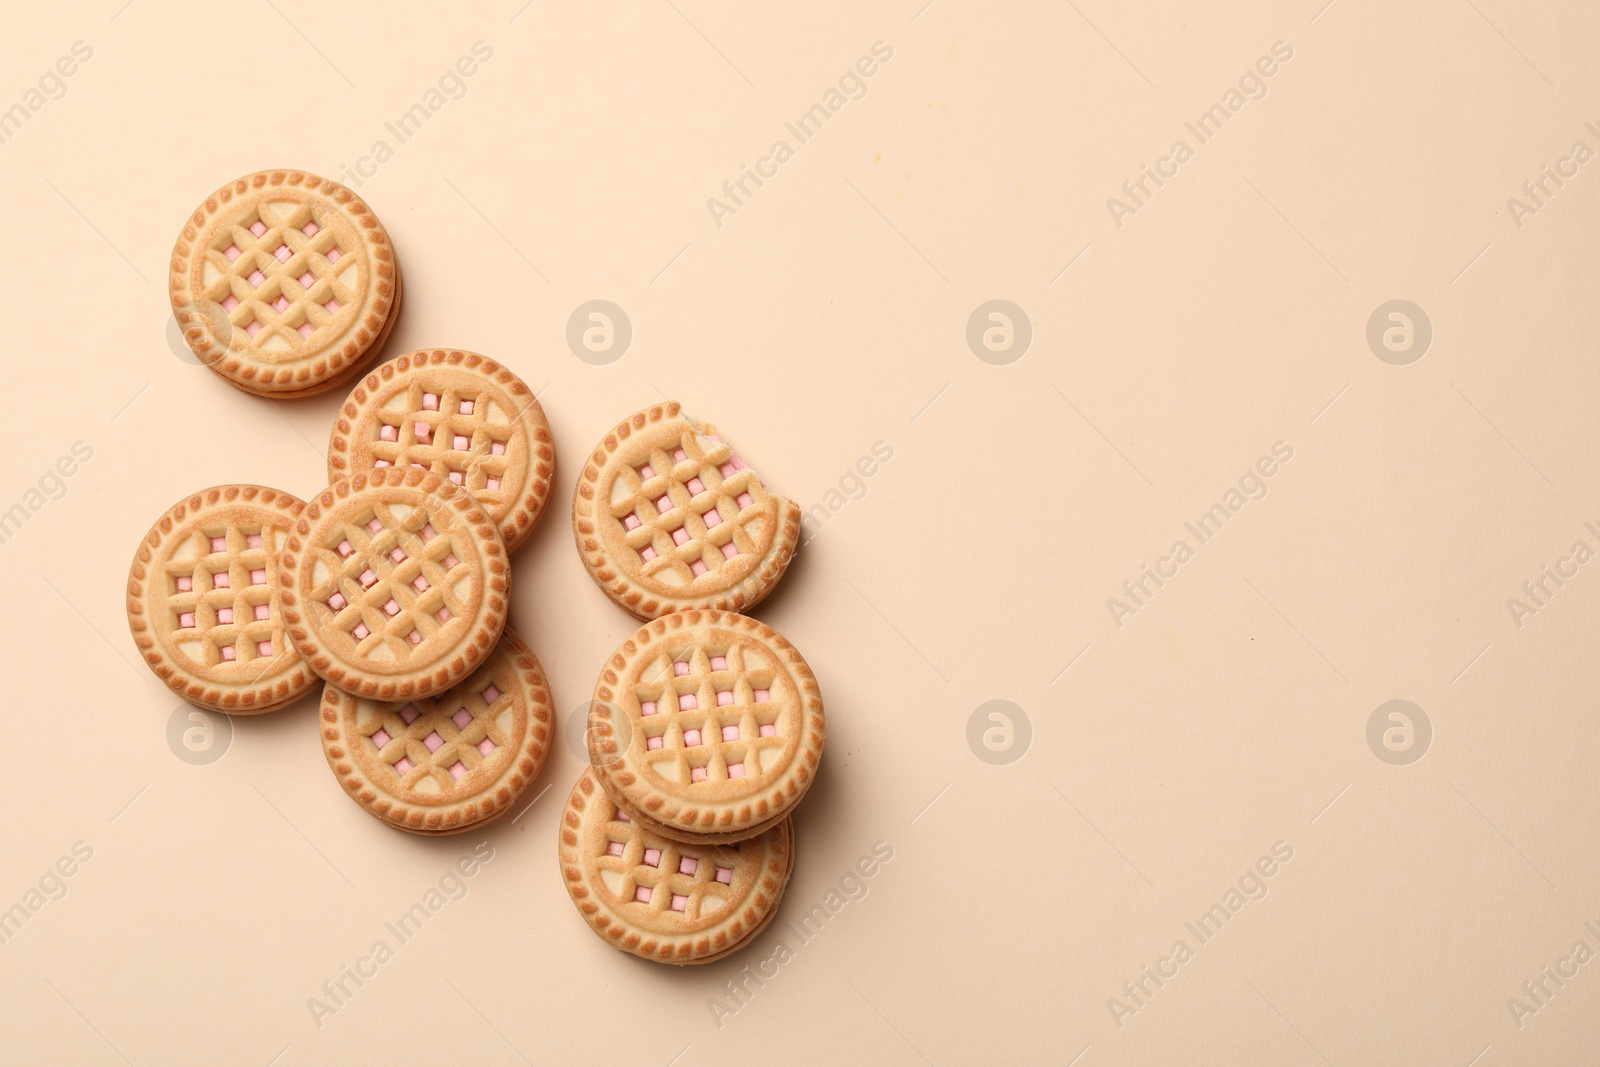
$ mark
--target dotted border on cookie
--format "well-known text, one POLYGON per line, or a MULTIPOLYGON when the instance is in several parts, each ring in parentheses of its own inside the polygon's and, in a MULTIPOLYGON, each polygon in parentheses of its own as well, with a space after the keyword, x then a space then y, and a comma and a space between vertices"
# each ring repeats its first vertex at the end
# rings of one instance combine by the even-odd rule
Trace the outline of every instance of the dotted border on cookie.
POLYGON ((553 439, 544 410, 526 384, 508 368, 478 353, 460 350, 431 349, 407 353, 378 367, 353 389, 342 406, 331 433, 328 454, 328 469, 330 480, 348 476, 352 445, 349 436, 367 401, 383 386, 404 375, 420 373, 431 367, 445 365, 475 372, 518 398, 526 396, 529 403, 517 412, 518 418, 531 416, 534 427, 529 443, 531 478, 527 492, 501 523, 501 533, 509 551, 519 546, 538 522, 549 500, 555 466, 553 439))
POLYGON ((187 220, 176 241, 169 266, 169 297, 184 340, 202 363, 237 386, 267 396, 334 386, 342 373, 348 373, 387 336, 398 302, 399 282, 398 263, 387 232, 370 208, 351 190, 337 182, 302 170, 259 171, 231 181, 212 193, 187 220), (242 196, 273 186, 299 187, 332 200, 349 215, 368 244, 374 280, 366 319, 340 350, 285 366, 244 359, 217 345, 204 315, 197 310, 190 290, 190 256, 202 230, 236 196, 242 196))
MULTIPOLYGON (((285 527, 290 531, 305 509, 305 502, 280 490, 244 482, 207 488, 182 499, 159 518, 143 538, 130 567, 126 603, 130 631, 144 661, 167 686, 191 703, 232 714, 257 714, 276 710, 307 692, 317 677, 300 657, 283 670, 277 679, 264 685, 225 685, 203 679, 171 660, 152 632, 146 612, 148 569, 158 551, 180 523, 193 514, 214 505, 243 503, 276 511, 286 517, 285 527)), ((289 628, 286 614, 283 618, 286 636, 289 628)))
POLYGON ((551 747, 554 725, 553 706, 547 679, 539 660, 518 635, 508 628, 502 632, 501 642, 529 692, 527 740, 518 762, 497 780, 492 795, 479 794, 471 799, 447 806, 412 807, 379 790, 356 772, 350 760, 344 729, 346 703, 361 700, 330 684, 325 685, 320 708, 324 754, 336 777, 353 799, 380 821, 396 828, 422 834, 453 833, 480 826, 504 814, 543 770, 551 747))
POLYGON ((626 440, 647 425, 680 416, 681 403, 672 401, 639 411, 617 425, 590 454, 576 484, 573 502, 573 528, 579 554, 593 580, 616 604, 645 621, 674 612, 693 608, 738 611, 755 606, 769 593, 786 570, 799 544, 801 512, 798 504, 772 493, 780 508, 778 527, 769 550, 757 567, 736 586, 712 598, 674 597, 648 592, 635 583, 613 562, 597 529, 595 499, 602 470, 626 440))
POLYGON ((742 903, 744 910, 724 921, 717 930, 677 938, 644 931, 614 910, 599 894, 591 891, 584 874, 583 857, 580 852, 582 816, 593 799, 606 796, 595 783, 593 769, 589 767, 574 786, 561 817, 558 838, 558 856, 566 890, 591 930, 616 948, 653 961, 677 964, 710 963, 752 942, 776 914, 794 866, 795 855, 793 821, 783 820, 767 845, 760 882, 742 903))
POLYGON ((387 701, 431 695, 465 677, 494 645, 504 628, 509 584, 509 569, 499 532, 478 501, 465 490, 431 472, 389 467, 360 473, 333 483, 308 502, 297 523, 291 529, 280 559, 280 600, 288 634, 311 669, 328 682, 355 695, 387 701), (297 590, 302 539, 309 536, 313 523, 336 502, 369 488, 408 487, 437 496, 470 523, 483 545, 485 587, 482 608, 472 632, 463 640, 449 663, 416 676, 376 680, 347 665, 334 663, 317 627, 302 622, 297 590))
POLYGON ((813 780, 826 740, 823 702, 813 673, 799 651, 777 631, 757 620, 734 613, 699 609, 670 614, 649 623, 627 639, 607 661, 594 690, 587 732, 588 754, 599 781, 614 802, 638 822, 665 837, 691 843, 726 843, 754 837, 783 819, 801 800, 813 780), (803 720, 800 747, 788 771, 762 795, 722 804, 699 804, 663 795, 623 762, 612 721, 613 714, 626 715, 613 701, 620 677, 630 663, 668 633, 705 624, 748 633, 767 646, 790 673, 799 690, 803 720))

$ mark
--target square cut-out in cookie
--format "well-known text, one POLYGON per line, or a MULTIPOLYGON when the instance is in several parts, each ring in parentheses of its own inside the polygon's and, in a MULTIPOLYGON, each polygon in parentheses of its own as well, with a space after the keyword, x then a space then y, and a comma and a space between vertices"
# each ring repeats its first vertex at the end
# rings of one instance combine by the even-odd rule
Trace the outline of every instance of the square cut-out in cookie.
POLYGON ((717 706, 724 706, 731 705, 734 700, 734 695, 732 691, 724 690, 716 691, 716 702, 717 706))
POLYGON ((489 476, 485 478, 484 490, 494 491, 499 489, 501 485, 501 481, 498 477, 489 476))
POLYGON ((683 731, 683 742, 686 747, 695 747, 700 745, 702 740, 700 731, 697 729, 688 729, 683 731))
POLYGON ((255 568, 250 570, 249 575, 251 585, 264 585, 267 580, 267 572, 265 568, 255 568))
POLYGON ((219 571, 212 574, 212 582, 213 588, 230 588, 231 584, 230 576, 228 571, 219 571))
POLYGON ((698 708, 698 702, 697 695, 693 693, 686 693, 679 696, 678 703, 680 710, 694 710, 698 708))
POLYGON ((347 602, 340 592, 336 591, 330 595, 327 601, 328 606, 335 611, 341 610, 346 606, 347 602))
POLYGON ((264 621, 269 619, 270 615, 270 606, 267 604, 258 604, 253 606, 253 618, 257 621, 264 621))
POLYGON ((407 757, 403 757, 392 766, 396 773, 402 776, 412 770, 414 766, 407 757))
POLYGON ((690 565, 691 573, 697 577, 708 573, 708 569, 703 561, 699 559, 695 559, 690 565))
POLYGON ((323 304, 324 309, 331 314, 337 312, 342 305, 336 298, 331 298, 323 304))
POLYGON ((364 623, 358 622, 351 632, 352 636, 358 640, 363 640, 370 636, 370 632, 364 623))
POLYGON ((371 587, 376 581, 376 575, 369 567, 360 573, 358 580, 363 587, 371 587))
POLYGON ((371 735, 370 739, 375 746, 381 749, 383 746, 387 745, 392 738, 385 729, 381 728, 378 731, 371 735))
POLYGON ((471 715, 464 707, 459 709, 450 719, 458 729, 463 729, 473 720, 471 715))
POLYGON ((643 561, 648 562, 655 559, 657 555, 652 545, 647 545, 639 551, 640 556, 643 561))
POLYGON ((224 645, 220 651, 220 656, 223 661, 233 661, 236 657, 236 649, 231 645, 224 645))
POLYGON ((380 427, 379 434, 380 440, 391 442, 396 441, 398 436, 396 427, 386 424, 380 427))
POLYGON ((506 451, 506 444, 502 441, 492 441, 490 445, 490 453, 493 455, 504 455, 506 451))
POLYGON ((343 253, 338 247, 332 247, 325 254, 325 258, 331 263, 336 262, 342 257, 343 253))
POLYGON ((685 676, 689 674, 690 670, 690 664, 685 661, 677 661, 672 664, 672 668, 674 676, 685 676))
POLYGON ((662 748, 664 743, 662 737, 656 736, 647 738, 647 750, 657 750, 662 748))
POLYGON ((431 540, 436 536, 436 532, 431 523, 426 523, 419 531, 420 536, 425 540, 431 540))
POLYGON ((314 285, 316 279, 309 271, 305 271, 297 279, 298 283, 304 288, 309 289, 314 285))
POLYGON ((727 765, 727 770, 729 778, 739 778, 744 776, 745 770, 743 763, 732 763, 727 765))
POLYGON ((497 746, 490 738, 486 737, 475 746, 481 754, 486 755, 494 751, 497 746))
POLYGON ((648 480, 654 477, 655 473, 652 466, 645 464, 637 468, 637 472, 641 480, 648 480))
POLYGON ((459 401, 459 413, 465 415, 469 415, 474 412, 475 404, 475 399, 463 399, 459 401))
POLYGON ((718 865, 715 869, 714 877, 716 882, 726 885, 731 884, 732 868, 718 865))
POLYGON ((705 487, 700 478, 696 477, 690 479, 686 484, 687 490, 693 495, 697 495, 705 491, 705 487))
POLYGON ((256 336, 262 328, 259 321, 253 319, 244 326, 248 335, 252 337, 256 336))
POLYGON ((640 885, 635 887, 634 901, 649 904, 652 899, 653 891, 651 887, 640 885))
POLYGON ((766 702, 770 700, 770 691, 767 689, 755 689, 752 694, 754 702, 766 702))
POLYGON ((419 646, 423 639, 423 635, 419 629, 413 629, 407 636, 407 640, 412 646, 419 646))
POLYGON ((690 876, 695 875, 698 867, 699 862, 697 858, 688 856, 681 856, 679 862, 679 873, 690 876))
POLYGON ((430 392, 424 392, 422 396, 422 408, 425 410, 438 410, 439 406, 439 400, 438 395, 430 392))
POLYGON ((222 300, 221 304, 225 310, 230 311, 234 310, 238 305, 239 301, 236 297, 230 294, 222 300))
POLYGON ((209 539, 210 549, 212 553, 222 552, 227 550, 227 541, 225 536, 214 536, 209 539))
POLYGON ((643 701, 640 706, 641 710, 641 715, 646 716, 650 716, 657 713, 657 704, 653 701, 643 701))
POLYGON ((259 269, 253 271, 247 276, 247 280, 252 287, 259 288, 263 285, 266 279, 264 274, 259 269))
POLYGON ((462 762, 458 760, 451 765, 448 769, 453 778, 458 780, 465 776, 468 770, 462 762))
POLYGON ((231 624, 234 620, 234 610, 230 607, 224 607, 217 610, 217 620, 218 624, 231 624))
POLYGON ((687 543, 690 538, 688 530, 684 527, 680 527, 672 532, 672 538, 675 544, 680 545, 687 543))
POLYGON ((659 513, 664 513, 671 509, 672 503, 668 495, 664 494, 656 499, 655 504, 659 513))
POLYGON ((263 221, 258 219, 250 225, 249 230, 254 236, 259 237, 263 235, 266 231, 266 227, 263 221))
POLYGON ((737 724, 723 726, 721 730, 721 737, 723 741, 729 741, 738 740, 740 736, 740 728, 737 724))
POLYGON ((413 704, 408 704, 400 709, 399 714, 405 724, 409 725, 417 719, 420 715, 420 711, 413 704))
POLYGON ((639 527, 641 522, 634 513, 630 512, 621 518, 622 522, 626 530, 631 530, 639 527))
POLYGON ((447 607, 441 607, 435 614, 437 619, 442 623, 448 620, 452 617, 451 613, 447 607))
POLYGON ((448 473, 449 480, 458 485, 464 485, 464 472, 460 470, 450 470, 448 473))
POLYGON ((495 685, 491 684, 480 693, 482 698, 487 705, 492 705, 500 697, 501 693, 495 685))
POLYGON ((752 506, 754 500, 748 492, 740 493, 736 499, 736 501, 742 509, 752 506))
POLYGON ((731 541, 721 546, 721 552, 726 559, 730 559, 739 554, 739 550, 734 542, 731 541))
POLYGON ((231 262, 237 260, 242 253, 234 244, 230 244, 223 252, 226 258, 231 262))
POLYGON ((436 731, 432 731, 423 738, 423 743, 427 749, 431 752, 437 751, 444 743, 443 739, 436 731))
POLYGON ((263 547, 263 540, 261 534, 248 534, 246 537, 247 548, 254 549, 259 549, 263 547))
POLYGON ((192 611, 178 614, 178 626, 181 628, 193 628, 195 625, 195 615, 192 611))
MULTIPOLYGON (((646 848, 644 851, 642 861, 644 865, 654 868, 659 867, 661 855, 661 850, 654 848, 646 848)), ((618 817, 621 821, 630 821, 624 813, 619 810, 618 817)))
POLYGON ((391 561, 398 564, 404 561, 406 557, 404 552, 400 547, 396 546, 388 554, 391 561))
POLYGON ((270 640, 257 642, 256 650, 258 656, 269 656, 273 654, 273 646, 270 640))
POLYGON ((670 907, 671 910, 677 912, 684 912, 686 909, 688 898, 685 894, 671 894, 670 907))
POLYGON ((281 295, 271 303, 271 307, 280 314, 288 310, 290 305, 288 300, 285 296, 281 295))
POLYGON ((672 459, 676 462, 683 462, 688 458, 685 450, 680 447, 674 450, 672 454, 672 459))
POLYGON ((413 429, 413 435, 418 441, 427 442, 432 433, 432 427, 427 422, 414 422, 413 429))
POLYGON ((724 480, 731 478, 737 471, 737 468, 730 462, 720 465, 719 470, 724 480))
POLYGON ((727 661, 725 656, 714 656, 710 658, 710 668, 714 671, 722 671, 728 669, 727 661))
POLYGON ((470 449, 471 443, 469 438, 464 435, 457 434, 452 436, 452 446, 455 450, 462 451, 466 451, 470 449))
POLYGON ((719 511, 714 507, 701 515, 702 520, 708 529, 714 528, 723 521, 719 511))
POLYGON ((303 338, 307 338, 314 332, 313 328, 309 322, 303 322, 296 328, 296 332, 300 334, 303 338))
POLYGON ((286 244, 281 244, 274 250, 273 254, 279 262, 285 262, 291 257, 292 252, 286 244))
POLYGON ((619 808, 613 813, 613 820, 627 823, 632 821, 625 811, 619 808))
POLYGON ((429 583, 424 575, 420 574, 411 583, 412 587, 419 593, 425 591, 429 588, 429 583))
POLYGON ((336 551, 339 556, 343 558, 347 558, 353 554, 353 548, 347 540, 341 540, 336 547, 336 551))
POLYGON ((370 533, 375 535, 381 532, 383 528, 382 522, 374 516, 366 525, 370 533))
POLYGON ((611 856, 620 857, 625 853, 625 846, 623 842, 615 841, 610 841, 607 846, 606 854, 611 856))
POLYGON ((301 227, 301 231, 308 237, 314 236, 321 229, 314 220, 309 220, 301 227))
POLYGON ((383 609, 386 614, 392 617, 398 613, 400 609, 398 603, 392 598, 383 604, 383 609))
POLYGON ((760 737, 771 737, 776 735, 776 728, 775 724, 762 724, 759 728, 758 732, 760 737))
POLYGON ((696 782, 707 780, 707 769, 704 767, 694 767, 691 771, 691 781, 696 782))

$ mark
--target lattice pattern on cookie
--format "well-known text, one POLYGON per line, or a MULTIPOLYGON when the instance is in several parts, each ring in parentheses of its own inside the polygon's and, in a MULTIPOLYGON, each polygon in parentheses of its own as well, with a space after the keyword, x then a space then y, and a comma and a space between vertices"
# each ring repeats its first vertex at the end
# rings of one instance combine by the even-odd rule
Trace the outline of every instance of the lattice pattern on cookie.
POLYGON ((601 852, 592 859, 604 882, 617 894, 620 905, 636 904, 655 912, 676 912, 689 920, 714 919, 733 901, 741 900, 750 888, 747 883, 750 876, 730 854, 740 852, 740 845, 686 845, 651 835, 609 801, 600 801, 610 809, 610 818, 598 843, 601 852), (603 872, 615 872, 610 879, 603 872))
POLYGON ((481 502, 491 507, 502 506, 517 486, 502 487, 510 465, 507 452, 512 437, 518 432, 516 413, 503 411, 484 388, 461 390, 451 384, 433 387, 416 380, 377 411, 369 444, 375 458, 374 466, 423 467, 469 490, 481 502))
POLYGON ((166 607, 172 616, 172 640, 190 657, 208 666, 272 658, 284 651, 284 643, 273 635, 278 627, 271 590, 277 579, 279 537, 287 528, 256 524, 242 525, 207 523, 187 534, 187 544, 177 544, 164 565, 162 579, 166 584, 166 607))
POLYGON ((449 795, 460 780, 489 761, 495 752, 507 749, 516 742, 497 720, 513 706, 512 696, 499 690, 491 681, 469 693, 454 688, 433 699, 424 698, 401 705, 378 705, 370 716, 356 725, 361 736, 375 749, 380 760, 395 777, 386 785, 418 790, 427 778, 438 787, 433 792, 449 795))
POLYGON ((696 643, 669 660, 664 649, 645 665, 631 690, 639 708, 638 730, 646 748, 639 761, 668 781, 689 784, 759 776, 764 766, 776 763, 787 742, 785 734, 796 730, 801 714, 798 694, 781 679, 781 672, 770 662, 746 664, 747 647, 739 643, 711 645, 696 643))
POLYGON ((379 501, 355 522, 324 528, 322 543, 307 548, 316 554, 319 579, 311 590, 310 599, 323 604, 331 611, 333 625, 351 640, 356 656, 405 662, 415 654, 426 660, 436 654, 434 640, 453 619, 467 615, 471 607, 458 593, 455 586, 473 571, 455 555, 456 544, 449 531, 438 531, 424 509, 379 501))
POLYGON ((264 353, 281 351, 290 356, 300 340, 311 337, 317 330, 335 325, 340 309, 360 306, 360 271, 349 284, 343 279, 349 270, 338 265, 346 256, 359 255, 359 249, 343 247, 333 227, 319 223, 313 202, 280 200, 259 197, 249 212, 218 229, 205 252, 204 296, 224 307, 235 332, 243 331, 256 349, 264 353))
POLYGON ((638 555, 643 574, 671 585, 686 586, 699 576, 731 566, 738 556, 760 555, 765 546, 755 527, 767 518, 757 503, 759 484, 742 459, 715 436, 701 436, 686 425, 680 441, 665 448, 655 448, 618 472, 611 486, 610 516, 622 527, 625 544, 638 555))

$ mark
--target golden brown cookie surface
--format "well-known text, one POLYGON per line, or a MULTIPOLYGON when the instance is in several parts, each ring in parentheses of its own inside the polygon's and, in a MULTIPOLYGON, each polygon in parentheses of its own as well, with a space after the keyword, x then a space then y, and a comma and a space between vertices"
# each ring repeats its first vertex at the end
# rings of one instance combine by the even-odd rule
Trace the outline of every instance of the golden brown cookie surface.
POLYGON ((334 483, 310 501, 286 539, 281 565, 281 596, 290 638, 313 670, 337 687, 355 695, 393 701, 428 695, 449 687, 474 670, 494 646, 504 626, 509 570, 498 528, 468 491, 425 471, 390 467, 361 473, 334 483))
POLYGON ((795 552, 800 530, 799 506, 767 491, 755 473, 710 424, 683 414, 675 401, 636 412, 606 436, 588 458, 578 480, 573 503, 574 532, 580 554, 591 576, 613 601, 644 620, 697 606, 741 611, 761 601, 782 576, 795 552))
POLYGON ((258 485, 234 484, 208 488, 177 503, 159 518, 140 544, 130 569, 126 603, 130 629, 143 659, 168 686, 195 704, 235 714, 253 714, 277 709, 306 692, 316 679, 289 640, 278 594, 278 554, 305 504, 289 494, 258 485))
POLYGON ((402 290, 398 264, 386 231, 367 205, 342 184, 307 173, 280 169, 247 175, 217 190, 187 219, 175 245, 169 269, 170 301, 186 342, 203 364, 240 389, 270 397, 304 396, 332 388, 347 380, 384 342, 395 320, 402 290))
POLYGON ((355 386, 335 421, 327 454, 330 481, 360 471, 392 466, 426 469, 471 491, 499 526, 508 549, 514 549, 533 530, 548 500, 555 461, 552 437, 542 407, 523 381, 506 368, 476 353, 436 349, 409 353, 382 364, 355 386))
POLYGON ((572 792, 560 819, 558 849, 564 885, 589 927, 614 947, 648 959, 677 964, 709 963, 750 943, 773 918, 794 867, 793 821, 786 819, 761 835, 735 845, 685 844, 658 837, 616 806, 595 782, 593 768, 586 769, 572 792))
POLYGON ((586 742, 598 782, 629 815, 662 836, 688 841, 736 841, 759 834, 785 818, 810 788, 826 739, 823 704, 814 675, 798 651, 771 627, 739 614, 693 609, 659 618, 637 631, 608 660, 597 683, 590 711, 586 742))

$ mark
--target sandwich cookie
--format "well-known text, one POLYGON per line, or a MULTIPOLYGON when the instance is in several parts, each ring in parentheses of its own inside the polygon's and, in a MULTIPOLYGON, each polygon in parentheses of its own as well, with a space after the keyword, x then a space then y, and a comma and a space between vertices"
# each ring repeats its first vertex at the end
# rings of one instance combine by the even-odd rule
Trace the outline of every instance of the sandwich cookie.
POLYGON ((279 554, 305 503, 289 494, 257 485, 233 484, 209 488, 179 501, 157 520, 138 547, 129 572, 126 603, 129 626, 142 658, 161 680, 191 703, 233 714, 254 714, 278 709, 309 690, 316 678, 288 637, 278 594, 279 554))
POLYGON ((238 178, 209 196, 186 221, 174 246, 169 275, 170 300, 186 343, 203 364, 240 389, 274 399, 315 394, 345 383, 383 345, 397 316, 402 291, 398 263, 386 231, 367 205, 344 185, 308 173, 278 169, 238 178))
POLYGON ((588 458, 578 480, 573 503, 573 527, 580 555, 594 580, 615 603, 644 620, 699 606, 739 612, 761 601, 781 578, 795 552, 800 530, 799 506, 767 491, 755 473, 710 424, 683 414, 675 401, 635 413, 608 433, 588 458))
POLYGON ((287 537, 280 565, 281 595, 289 636, 312 669, 338 688, 354 695, 390 702, 430 695, 453 685, 475 671, 494 646, 505 623, 509 576, 504 543, 481 503, 453 482, 420 469, 387 467, 339 480, 310 501, 287 537))
POLYGON ((657 619, 636 632, 608 659, 594 690, 586 734, 589 755, 597 780, 619 807, 655 835, 687 842, 732 842, 756 836, 782 821, 804 796, 815 777, 825 739, 823 703, 815 678, 799 652, 771 627, 739 614, 693 609, 657 619))

